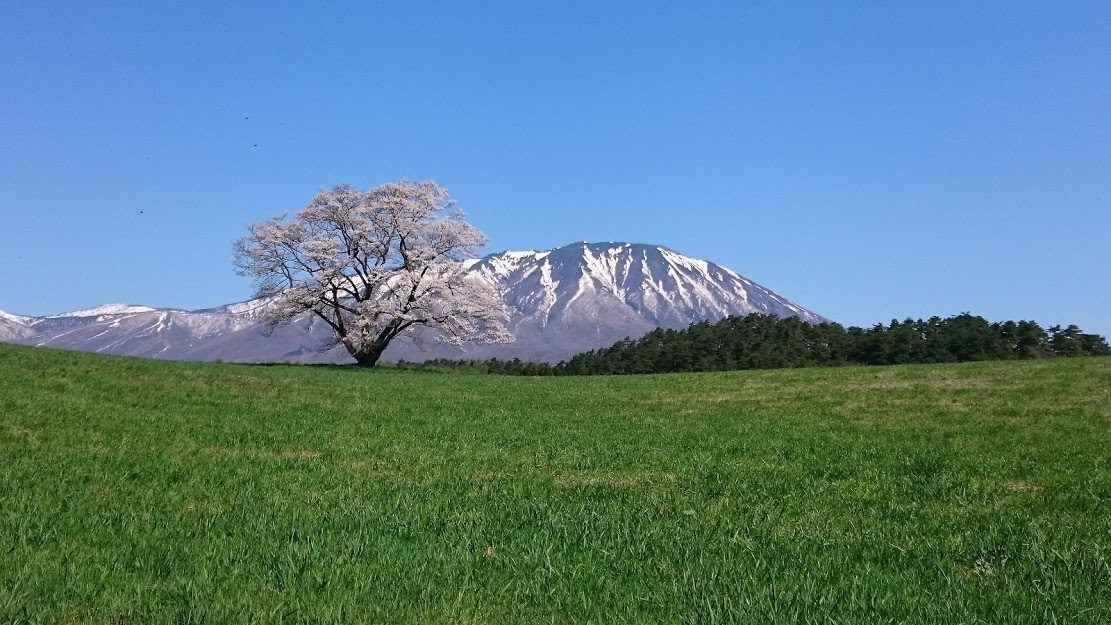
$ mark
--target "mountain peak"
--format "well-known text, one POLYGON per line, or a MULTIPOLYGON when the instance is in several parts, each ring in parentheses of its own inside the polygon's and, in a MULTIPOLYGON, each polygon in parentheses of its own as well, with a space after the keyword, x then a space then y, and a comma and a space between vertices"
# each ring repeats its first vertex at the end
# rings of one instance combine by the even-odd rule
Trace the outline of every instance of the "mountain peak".
POLYGON ((756 312, 781 316, 796 316, 808 322, 821 322, 825 319, 727 268, 683 254, 663 245, 611 242, 578 242, 542 252, 505 252, 488 255, 469 268, 504 292, 510 312, 512 331, 519 338, 532 337, 547 344, 545 359, 557 359, 629 336, 637 336, 658 327, 680 328, 701 320, 715 321, 730 315, 742 315, 756 312), (569 336, 560 336, 558 345, 550 339, 559 333, 551 329, 561 325, 567 327, 569 336))

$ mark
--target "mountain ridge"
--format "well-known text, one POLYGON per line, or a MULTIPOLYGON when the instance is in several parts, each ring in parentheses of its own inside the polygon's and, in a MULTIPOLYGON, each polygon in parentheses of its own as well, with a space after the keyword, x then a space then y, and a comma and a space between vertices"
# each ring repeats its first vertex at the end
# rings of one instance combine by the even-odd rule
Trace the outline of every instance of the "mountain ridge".
MULTIPOLYGON (((756 312, 797 318, 816 323, 826 319, 723 266, 679 253, 668 246, 623 242, 579 242, 548 250, 509 250, 466 261, 469 270, 502 292, 514 343, 500 345, 437 346, 422 351, 410 340, 396 339, 384 355, 387 360, 441 358, 516 358, 554 362, 629 337, 636 338, 657 327, 680 328, 694 322, 756 312)), ((129 304, 111 304, 38 317, 27 317, 0 312, 0 340, 89 351, 188 360, 346 362, 351 359, 341 347, 321 347, 329 339, 330 328, 309 314, 273 328, 263 323, 258 310, 268 304, 265 297, 194 311, 129 304)))

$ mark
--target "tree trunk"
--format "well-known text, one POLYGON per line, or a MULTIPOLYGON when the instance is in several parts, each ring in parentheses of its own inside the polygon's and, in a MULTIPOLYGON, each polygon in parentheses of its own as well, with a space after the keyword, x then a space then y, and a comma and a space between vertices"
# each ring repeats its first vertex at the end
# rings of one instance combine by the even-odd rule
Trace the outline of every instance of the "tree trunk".
POLYGON ((362 367, 374 367, 386 348, 386 344, 380 345, 375 343, 359 351, 352 351, 351 354, 355 359, 358 365, 362 367))

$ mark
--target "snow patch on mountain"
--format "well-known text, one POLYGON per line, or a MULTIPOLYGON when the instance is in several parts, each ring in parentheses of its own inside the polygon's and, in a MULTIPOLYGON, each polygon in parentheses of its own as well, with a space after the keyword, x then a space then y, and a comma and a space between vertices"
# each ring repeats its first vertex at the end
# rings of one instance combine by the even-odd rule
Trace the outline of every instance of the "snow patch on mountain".
POLYGON ((146 306, 122 304, 106 304, 97 307, 49 315, 44 318, 65 318, 96 317, 108 315, 133 314, 138 313, 151 312, 158 309, 146 306))

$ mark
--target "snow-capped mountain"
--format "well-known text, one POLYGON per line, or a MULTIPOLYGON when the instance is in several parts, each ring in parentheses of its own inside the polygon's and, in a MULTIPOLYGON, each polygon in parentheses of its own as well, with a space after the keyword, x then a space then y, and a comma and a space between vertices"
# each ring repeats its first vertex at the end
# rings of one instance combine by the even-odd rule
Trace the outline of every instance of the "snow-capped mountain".
POLYGON ((33 318, 20 316, 0 311, 0 341, 17 342, 30 339, 35 336, 36 332, 31 326, 34 320, 33 318))
MULTIPOLYGON (((385 353, 385 359, 470 358, 491 357, 557 361, 586 350, 604 346, 626 337, 638 337, 657 327, 682 328, 693 322, 758 312, 819 322, 825 319, 726 268, 655 245, 619 243, 578 243, 547 251, 512 251, 493 254, 470 262, 469 269, 503 293, 514 343, 470 346, 460 349, 444 346, 422 351, 409 341, 397 339, 385 353)), ((273 329, 260 322, 259 311, 267 300, 254 300, 211 309, 188 311, 116 304, 35 318, 0 313, 0 340, 90 351, 187 360, 346 362, 351 360, 342 348, 319 349, 329 335, 328 327, 309 315, 273 329)))
POLYGON ((509 328, 517 343, 506 346, 476 346, 469 351, 480 356, 510 355, 543 360, 559 360, 586 350, 608 345, 625 337, 638 337, 658 327, 681 328, 694 322, 756 312, 795 317, 817 323, 824 319, 726 268, 655 245, 619 243, 578 243, 548 251, 506 252, 485 257, 472 265, 472 270, 504 290, 506 306, 510 313, 509 328))
POLYGON ((190 311, 117 304, 35 318, 28 325, 35 333, 31 338, 13 339, 18 342, 59 348, 157 358, 208 361, 222 360, 248 362, 343 362, 346 352, 321 350, 320 346, 328 336, 327 327, 312 317, 297 320, 286 326, 268 327, 261 321, 260 310, 269 304, 266 300, 253 300, 220 307, 190 311))

